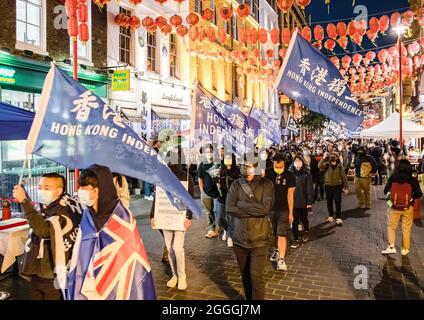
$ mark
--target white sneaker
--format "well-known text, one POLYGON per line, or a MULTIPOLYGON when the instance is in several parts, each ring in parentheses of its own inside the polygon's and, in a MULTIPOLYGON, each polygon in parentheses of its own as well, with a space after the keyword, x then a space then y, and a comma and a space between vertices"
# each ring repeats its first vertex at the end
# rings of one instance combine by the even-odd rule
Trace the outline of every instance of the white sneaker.
POLYGON ((343 224, 342 219, 338 218, 336 220, 336 225, 341 226, 343 224))
POLYGON ((407 249, 401 249, 401 255, 403 256, 407 256, 409 254, 409 250, 407 249))
POLYGON ((186 276, 181 276, 183 277, 178 278, 178 290, 186 290, 187 288, 186 276))
POLYGON ((397 252, 395 247, 388 246, 386 249, 381 252, 383 255, 390 254, 396 254, 396 252, 397 252))
POLYGON ((10 297, 10 293, 9 292, 1 291, 0 292, 0 300, 6 300, 10 297))
POLYGON ((327 218, 327 222, 329 223, 333 223, 334 222, 334 218, 330 216, 327 218))
POLYGON ((279 254, 278 250, 276 250, 274 249, 273 253, 270 257, 270 261, 273 262, 277 262, 279 259, 279 254))
POLYGON ((218 236, 219 234, 217 231, 211 230, 204 236, 207 238, 213 238, 218 236))
POLYGON ((172 288, 176 287, 178 282, 178 278, 175 276, 173 276, 167 283, 167 287, 172 288))
POLYGON ((280 271, 287 271, 288 269, 284 259, 279 259, 277 262, 277 270, 280 271))
POLYGON ((302 231, 303 229, 302 225, 300 223, 298 226, 298 231, 302 231))
POLYGON ((227 245, 229 248, 233 247, 233 242, 231 238, 229 236, 227 240, 227 245))
POLYGON ((222 236, 222 240, 225 241, 227 240, 227 233, 224 229, 222 236))

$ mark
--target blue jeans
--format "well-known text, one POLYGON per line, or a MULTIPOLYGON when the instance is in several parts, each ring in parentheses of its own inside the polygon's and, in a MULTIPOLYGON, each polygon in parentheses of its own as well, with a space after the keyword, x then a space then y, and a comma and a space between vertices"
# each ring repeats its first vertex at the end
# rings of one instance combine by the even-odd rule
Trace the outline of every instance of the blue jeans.
POLYGON ((216 201, 216 212, 215 210, 216 218, 215 216, 216 220, 217 228, 218 230, 220 226, 221 227, 225 229, 224 226, 225 225, 223 221, 225 212, 225 204, 223 204, 218 201, 216 201))
POLYGON ((146 197, 150 197, 151 195, 151 184, 147 182, 144 182, 144 193, 146 197))

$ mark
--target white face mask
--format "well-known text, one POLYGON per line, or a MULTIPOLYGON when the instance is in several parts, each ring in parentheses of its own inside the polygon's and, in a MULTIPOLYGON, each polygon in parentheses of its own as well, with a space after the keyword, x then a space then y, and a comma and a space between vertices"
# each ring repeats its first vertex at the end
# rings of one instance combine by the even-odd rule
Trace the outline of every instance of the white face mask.
POLYGON ((97 198, 93 200, 90 199, 90 194, 91 190, 85 190, 79 189, 78 192, 78 197, 81 203, 86 206, 89 207, 93 206, 93 205, 97 198))
POLYGON ((53 199, 53 191, 47 190, 38 190, 38 199, 40 203, 46 206, 50 205, 55 199, 53 199))

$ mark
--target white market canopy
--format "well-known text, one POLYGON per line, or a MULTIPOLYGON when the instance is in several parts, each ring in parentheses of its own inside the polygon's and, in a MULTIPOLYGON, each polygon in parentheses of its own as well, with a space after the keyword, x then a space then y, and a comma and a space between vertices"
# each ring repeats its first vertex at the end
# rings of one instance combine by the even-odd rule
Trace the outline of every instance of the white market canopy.
MULTIPOLYGON (((394 112, 386 119, 382 122, 370 128, 361 131, 361 138, 399 138, 399 129, 400 121, 398 112, 394 112)), ((424 137, 424 127, 412 121, 402 118, 402 131, 403 137, 408 138, 419 138, 424 137)))

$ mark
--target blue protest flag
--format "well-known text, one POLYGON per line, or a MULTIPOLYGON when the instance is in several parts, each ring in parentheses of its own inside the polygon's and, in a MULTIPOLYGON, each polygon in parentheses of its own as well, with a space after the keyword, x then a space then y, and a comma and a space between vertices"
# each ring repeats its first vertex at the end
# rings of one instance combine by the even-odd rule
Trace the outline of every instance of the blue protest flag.
POLYGON ((261 128, 265 133, 266 138, 276 144, 279 144, 281 141, 281 129, 279 123, 279 121, 270 117, 263 111, 253 106, 250 111, 249 117, 255 119, 259 123, 261 128))
POLYGON ((276 79, 276 88, 286 95, 310 109, 312 111, 322 114, 353 132, 359 127, 363 120, 363 113, 358 104, 352 96, 348 85, 338 70, 330 60, 308 42, 296 31, 292 37, 284 63, 276 79))
POLYGON ((172 172, 157 152, 135 133, 131 127, 100 98, 67 75, 58 67, 52 66, 46 78, 40 102, 39 110, 36 114, 28 139, 26 150, 27 154, 36 154, 71 168, 86 168, 93 164, 103 165, 109 167, 111 171, 139 179, 161 187, 178 200, 173 201, 183 203, 199 218, 201 214, 201 209, 172 172))

